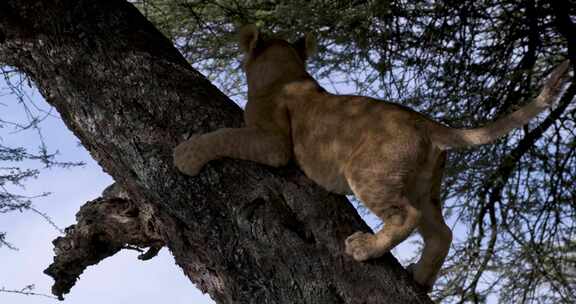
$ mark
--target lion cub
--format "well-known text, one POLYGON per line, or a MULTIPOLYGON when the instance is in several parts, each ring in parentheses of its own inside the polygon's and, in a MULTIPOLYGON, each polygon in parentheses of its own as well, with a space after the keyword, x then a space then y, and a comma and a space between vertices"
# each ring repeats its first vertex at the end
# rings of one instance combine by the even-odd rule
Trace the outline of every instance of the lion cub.
POLYGON ((330 191, 343 194, 354 194, 374 213, 384 221, 384 227, 376 234, 357 232, 345 239, 346 252, 359 262, 379 257, 407 238, 416 227, 422 235, 425 243, 421 259, 411 268, 415 281, 427 288, 431 288, 449 250, 452 238, 451 230, 444 221, 441 210, 440 189, 446 155, 445 151, 453 148, 466 147, 488 143, 522 125, 552 104, 558 94, 569 66, 568 62, 562 63, 554 72, 536 99, 517 111, 485 127, 466 130, 449 128, 403 106, 362 96, 336 95, 327 92, 306 71, 305 60, 314 51, 315 43, 309 35, 293 43, 278 39, 263 39, 253 24, 240 29, 240 45, 246 56, 244 64, 248 85, 248 101, 244 115, 246 127, 242 128, 225 128, 207 134, 197 135, 177 146, 174 151, 174 161, 179 170, 191 176, 198 174, 203 165, 212 160, 225 157, 248 160, 276 167, 286 165, 290 159, 294 159, 307 176, 330 191))

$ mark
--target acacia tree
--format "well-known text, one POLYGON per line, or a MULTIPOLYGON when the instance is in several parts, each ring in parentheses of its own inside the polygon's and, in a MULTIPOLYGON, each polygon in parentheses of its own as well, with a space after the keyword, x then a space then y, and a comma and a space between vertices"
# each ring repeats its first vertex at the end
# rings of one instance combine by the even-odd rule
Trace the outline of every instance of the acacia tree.
POLYGON ((357 263, 344 254, 343 240, 356 230, 369 230, 346 199, 321 190, 294 168, 273 169, 246 162, 227 160, 212 162, 197 179, 179 174, 172 164, 172 148, 189 134, 209 131, 222 127, 238 127, 241 123, 241 110, 187 63, 170 42, 129 3, 115 0, 53 0, 41 1, 9 0, 0 3, 0 62, 25 74, 33 81, 47 101, 57 109, 63 120, 97 161, 117 182, 101 196, 83 206, 78 214, 78 224, 67 228, 66 236, 54 240, 58 255, 46 272, 56 279, 52 292, 59 296, 68 292, 84 269, 130 245, 151 248, 140 258, 151 259, 160 246, 167 246, 186 275, 200 288, 220 303, 431 303, 425 293, 421 292, 391 255, 369 263, 357 263))
MULTIPOLYGON (((544 74, 565 56, 575 59, 576 30, 570 16, 576 14, 574 1, 503 0, 481 1, 216 1, 138 0, 139 7, 195 67, 201 69, 230 96, 240 96, 243 90, 234 30, 237 24, 253 22, 286 38, 307 31, 315 31, 320 41, 320 54, 311 61, 311 68, 328 87, 341 80, 355 85, 356 91, 409 105, 453 126, 475 126, 512 110, 535 92, 544 74)), ((68 230, 71 236, 56 243, 80 267, 68 270, 59 291, 70 285, 83 267, 121 249, 124 242, 157 248, 167 242, 182 267, 201 274, 207 269, 214 271, 216 262, 185 267, 186 254, 178 257, 177 243, 162 235, 182 228, 169 228, 174 217, 191 227, 189 214, 164 202, 165 186, 156 184, 151 187, 158 192, 142 192, 149 184, 131 182, 118 171, 127 168, 119 165, 153 155, 148 161, 162 160, 163 170, 169 171, 169 148, 162 154, 147 149, 158 145, 157 138, 163 138, 165 148, 191 134, 239 124, 238 111, 200 76, 173 75, 172 67, 191 73, 180 57, 154 30, 127 29, 116 11, 92 15, 93 11, 71 1, 52 9, 68 19, 48 21, 26 10, 16 10, 25 2, 0 3, 1 31, 2 51, 2 62, 15 66, 35 80, 59 110, 74 113, 82 100, 88 114, 71 116, 86 122, 69 122, 86 146, 125 189, 112 189, 107 196, 83 207, 77 228, 68 230), (126 115, 136 119, 134 125, 166 130, 148 138, 112 128, 126 115), (58 54, 60 39, 71 45, 85 44, 86 52, 71 52, 73 63, 55 61, 51 56, 28 57, 44 52, 58 54), (99 54, 129 53, 143 63, 142 54, 150 54, 155 61, 167 55, 170 68, 137 64, 99 54), (101 74, 71 79, 63 84, 37 80, 43 75, 75 74, 80 64, 87 64, 80 75, 97 71, 101 74), (81 243, 83 231, 92 236, 115 235, 101 242, 96 237, 94 250, 69 250, 71 243, 81 243), (52 63, 52 68, 34 77, 32 65, 52 63), (29 50, 21 47, 41 43, 53 36, 51 45, 29 50), (69 89, 74 93, 67 106, 60 96, 69 89), (79 84, 104 84, 108 87, 88 90, 79 84), (162 102, 155 105, 152 100, 178 102, 167 111, 162 102), (124 111, 133 105, 148 114, 144 120, 136 109, 124 111), (80 131, 103 126, 108 128, 96 132, 80 131), (80 8, 72 13, 58 10, 73 7, 80 8), (122 239, 130 230, 135 238, 122 239), (150 71, 167 79, 155 79, 150 71), (104 30, 110 37, 98 38, 104 30), (109 64, 108 59, 119 61, 116 65, 109 64), (113 19, 110 26, 99 24, 113 19), (16 54, 22 48, 23 58, 16 54), (136 86, 145 91, 134 92, 136 86), (62 92, 52 92, 58 86, 62 92)), ((502 302, 569 303, 576 283, 573 265, 575 232, 574 184, 576 180, 575 109, 571 102, 576 91, 572 84, 555 110, 530 126, 495 144, 472 152, 451 154, 444 190, 447 213, 466 234, 454 244, 451 255, 434 297, 446 301, 480 303, 489 295, 497 292, 502 302)), ((214 162, 200 178, 202 184, 185 184, 201 194, 204 186, 217 192, 199 201, 234 198, 233 209, 218 205, 211 214, 233 216, 245 209, 250 217, 236 222, 228 230, 206 231, 206 235, 225 235, 238 242, 233 232, 256 233, 278 224, 304 238, 324 239, 308 229, 324 225, 313 221, 318 216, 307 208, 326 208, 320 197, 295 209, 292 200, 275 210, 278 223, 260 217, 272 211, 260 209, 286 200, 267 194, 270 189, 284 189, 285 179, 250 179, 236 170, 265 170, 239 161, 214 162), (222 182, 247 192, 257 202, 237 205, 236 195, 219 193, 222 182), (234 178, 244 178, 247 183, 237 184, 234 178)), ((352 230, 339 214, 346 211, 334 211, 332 225, 340 224, 336 239, 352 230)), ((204 291, 221 284, 207 276, 191 276, 204 291)), ((140 160, 132 176, 149 178, 140 160)), ((267 173, 288 177, 293 171, 268 169, 267 173)), ((340 250, 341 242, 327 238, 326 246, 340 250)), ((195 214, 210 226, 212 217, 203 218, 199 210, 195 214)), ((50 8, 54 3, 37 4, 39 9, 50 8)), ((154 255, 154 248, 141 258, 154 255)), ((117 7, 106 2, 97 6, 117 7)), ((189 192, 188 198, 200 199, 189 192)))

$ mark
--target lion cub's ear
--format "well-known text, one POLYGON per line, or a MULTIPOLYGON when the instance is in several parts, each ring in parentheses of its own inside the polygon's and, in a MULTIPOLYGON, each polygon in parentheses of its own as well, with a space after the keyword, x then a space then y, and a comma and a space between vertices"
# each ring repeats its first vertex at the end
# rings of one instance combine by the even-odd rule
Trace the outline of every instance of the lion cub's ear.
POLYGON ((305 61, 305 60, 313 55, 316 51, 317 45, 315 35, 311 33, 306 33, 305 35, 294 42, 293 45, 302 59, 305 61))
POLYGON ((248 24, 240 28, 239 34, 240 42, 240 46, 243 51, 247 53, 251 51, 256 47, 259 37, 259 31, 256 25, 252 24, 248 24))

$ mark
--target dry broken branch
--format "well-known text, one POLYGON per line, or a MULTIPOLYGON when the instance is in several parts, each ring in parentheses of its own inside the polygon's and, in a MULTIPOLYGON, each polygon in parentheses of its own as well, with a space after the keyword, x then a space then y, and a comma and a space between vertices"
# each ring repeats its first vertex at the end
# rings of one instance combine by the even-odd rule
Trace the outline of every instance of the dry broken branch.
POLYGON ((101 197, 85 204, 76 215, 77 224, 65 228, 65 236, 56 238, 53 242, 55 254, 54 261, 44 272, 54 278, 55 282, 52 289, 53 294, 57 295, 59 299, 63 301, 63 295, 69 292, 82 272, 89 266, 97 264, 102 260, 117 253, 128 245, 140 248, 149 248, 147 252, 140 255, 138 259, 147 260, 155 256, 165 243, 161 231, 160 226, 155 216, 153 207, 148 204, 138 204, 129 199, 120 197, 101 197))

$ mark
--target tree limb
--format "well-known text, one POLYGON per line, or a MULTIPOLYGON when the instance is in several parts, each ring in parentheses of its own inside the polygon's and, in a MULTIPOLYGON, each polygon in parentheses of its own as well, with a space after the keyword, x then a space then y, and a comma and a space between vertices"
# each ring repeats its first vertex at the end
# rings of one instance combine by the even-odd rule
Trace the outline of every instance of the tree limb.
MULTIPOLYGON (((11 39, 0 45, 0 59, 30 75, 47 101, 57 109, 66 124, 100 164, 126 191, 134 202, 154 206, 157 221, 163 223, 165 242, 173 254, 177 263, 195 284, 219 303, 430 303, 428 297, 416 287, 407 274, 391 255, 366 263, 355 262, 343 252, 344 239, 357 230, 369 230, 346 199, 320 189, 292 167, 277 170, 246 162, 227 160, 211 162, 195 179, 182 175, 172 166, 172 148, 189 133, 202 133, 219 128, 241 126, 242 111, 189 65, 169 42, 128 2, 115 0, 39 1, 8 0, 15 13, 33 27, 32 45, 22 45, 11 39), (22 56, 13 56, 16 49, 22 56)), ((103 246, 91 249, 83 265, 94 262, 121 249, 118 244, 103 242, 103 246)), ((64 293, 78 270, 67 273, 55 265, 54 272, 64 279, 57 282, 56 293, 64 293)))

